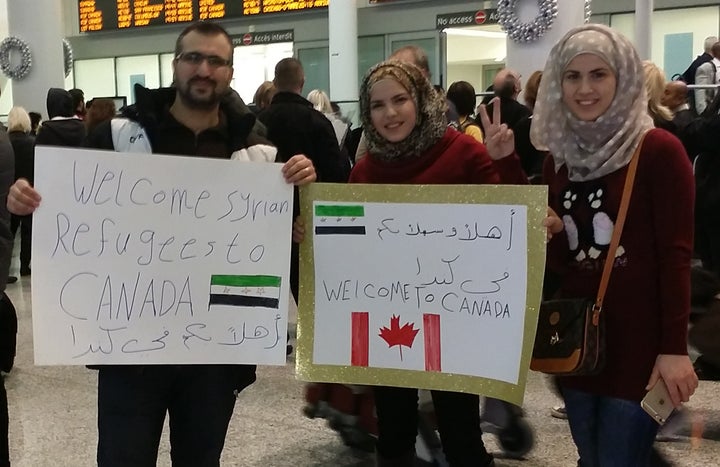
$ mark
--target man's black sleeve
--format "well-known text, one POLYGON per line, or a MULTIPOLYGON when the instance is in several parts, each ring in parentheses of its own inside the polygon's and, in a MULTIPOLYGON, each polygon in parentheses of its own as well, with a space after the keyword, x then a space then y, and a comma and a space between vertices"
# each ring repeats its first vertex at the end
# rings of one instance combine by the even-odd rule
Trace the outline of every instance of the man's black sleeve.
POLYGON ((317 118, 315 143, 316 151, 314 151, 317 156, 313 161, 318 175, 318 181, 333 183, 343 183, 348 181, 350 170, 350 164, 348 154, 340 148, 332 123, 324 115, 320 115, 321 118, 317 118))

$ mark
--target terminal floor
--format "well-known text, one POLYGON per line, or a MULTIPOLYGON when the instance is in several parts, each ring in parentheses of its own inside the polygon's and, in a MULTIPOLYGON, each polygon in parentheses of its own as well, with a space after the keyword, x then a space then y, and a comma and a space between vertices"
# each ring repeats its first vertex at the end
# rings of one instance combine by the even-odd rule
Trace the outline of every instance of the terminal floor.
MULTIPOLYGON (((10 434, 11 462, 14 467, 77 466, 94 466, 96 439, 96 372, 82 367, 34 367, 32 354, 30 277, 23 277, 17 283, 8 285, 7 292, 17 307, 19 318, 18 354, 15 368, 6 378, 10 410, 10 434)), ((284 367, 259 367, 257 382, 240 394, 227 437, 222 459, 222 466, 350 466, 357 467, 373 465, 372 455, 345 447, 339 437, 323 420, 305 418, 301 412, 304 405, 303 383, 295 379, 292 357, 284 367)), ((527 419, 535 431, 535 448, 522 460, 503 459, 494 435, 485 435, 485 441, 490 451, 496 453, 498 467, 513 466, 576 466, 576 456, 566 421, 550 418, 549 409, 558 402, 541 375, 530 373, 524 405, 527 419)), ((656 443, 662 453, 677 466, 720 466, 720 383, 702 382, 688 407, 690 414, 679 428, 679 441, 656 443)), ((158 466, 170 466, 167 426, 161 444, 158 466)))

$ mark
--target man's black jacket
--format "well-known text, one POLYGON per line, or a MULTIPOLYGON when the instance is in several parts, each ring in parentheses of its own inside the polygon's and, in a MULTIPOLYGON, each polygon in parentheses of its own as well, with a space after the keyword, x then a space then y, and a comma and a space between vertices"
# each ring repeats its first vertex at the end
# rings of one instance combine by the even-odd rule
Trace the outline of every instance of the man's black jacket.
POLYGON ((278 149, 277 161, 285 162, 297 154, 303 154, 312 160, 316 170, 318 182, 346 182, 349 175, 349 159, 342 154, 333 128, 328 118, 313 108, 312 104, 301 96, 291 92, 279 92, 273 97, 270 107, 261 113, 258 118, 267 128, 267 137, 278 149))

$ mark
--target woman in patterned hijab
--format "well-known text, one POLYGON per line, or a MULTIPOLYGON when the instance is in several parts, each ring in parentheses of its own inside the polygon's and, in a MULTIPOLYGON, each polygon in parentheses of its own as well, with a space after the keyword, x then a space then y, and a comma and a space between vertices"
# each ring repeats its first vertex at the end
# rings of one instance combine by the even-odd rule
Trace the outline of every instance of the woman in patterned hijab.
POLYGON ((550 52, 538 93, 531 131, 531 139, 535 147, 551 151, 557 169, 563 164, 567 165, 570 180, 577 181, 596 179, 627 165, 645 132, 653 127, 652 119, 647 113, 647 99, 644 85, 642 64, 633 46, 627 38, 602 25, 591 24, 571 30, 550 52), (616 80, 616 89, 610 105, 603 114, 590 122, 574 114, 563 99, 563 80, 568 64, 580 54, 593 54, 606 63, 616 80))
POLYGON ((648 111, 642 64, 629 40, 603 25, 586 25, 569 31, 552 49, 543 74, 531 128, 533 145, 551 151, 542 173, 548 186, 550 206, 561 218, 565 229, 548 243, 548 268, 559 276, 557 298, 596 297, 604 264, 611 260, 613 268, 602 308, 605 325, 604 367, 597 374, 559 377, 571 431, 582 466, 648 466, 658 426, 639 404, 649 391, 666 386, 673 407, 688 401, 699 383, 687 354, 687 326, 689 316, 694 184, 691 165, 679 140, 663 129, 654 129, 648 111), (637 149, 638 165, 626 218, 615 258, 609 258, 607 252, 616 224, 629 164, 637 149))
POLYGON ((441 139, 447 128, 447 122, 445 117, 446 105, 444 98, 436 92, 419 68, 411 64, 394 60, 390 60, 377 65, 371 69, 362 84, 360 92, 361 119, 367 141, 369 152, 378 158, 388 161, 395 161, 421 155, 434 144, 441 139), (379 134, 372 122, 370 101, 372 88, 379 82, 386 79, 395 80, 403 86, 409 93, 415 105, 416 111, 416 120, 415 127, 406 138, 398 142, 391 142, 379 134))

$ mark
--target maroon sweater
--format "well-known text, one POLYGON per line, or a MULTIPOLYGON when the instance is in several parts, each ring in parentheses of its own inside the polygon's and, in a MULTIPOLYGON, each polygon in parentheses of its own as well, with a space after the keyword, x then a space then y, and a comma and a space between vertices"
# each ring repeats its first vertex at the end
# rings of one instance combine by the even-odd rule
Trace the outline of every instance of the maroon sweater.
POLYGON ((484 146, 471 137, 460 133, 454 129, 448 128, 443 137, 424 154, 420 157, 394 162, 380 161, 369 154, 358 162, 352 170, 349 181, 353 183, 418 184, 527 184, 527 179, 521 167, 519 159, 516 154, 494 161, 490 158, 484 146))
MULTIPOLYGON (((630 205, 606 295, 603 310, 606 320, 606 366, 598 376, 561 377, 562 386, 595 394, 637 401, 642 400, 656 357, 660 354, 685 354, 690 301, 690 267, 693 233, 694 182, 691 166, 680 141, 665 130, 653 129, 646 136, 641 152, 630 205)), ((548 266, 562 275, 559 297, 595 297, 623 191, 627 167, 595 180, 583 182, 569 182, 565 165, 555 174, 552 158, 545 160, 544 176, 549 185, 550 205, 565 222, 564 234, 555 236, 548 246, 548 266)))

